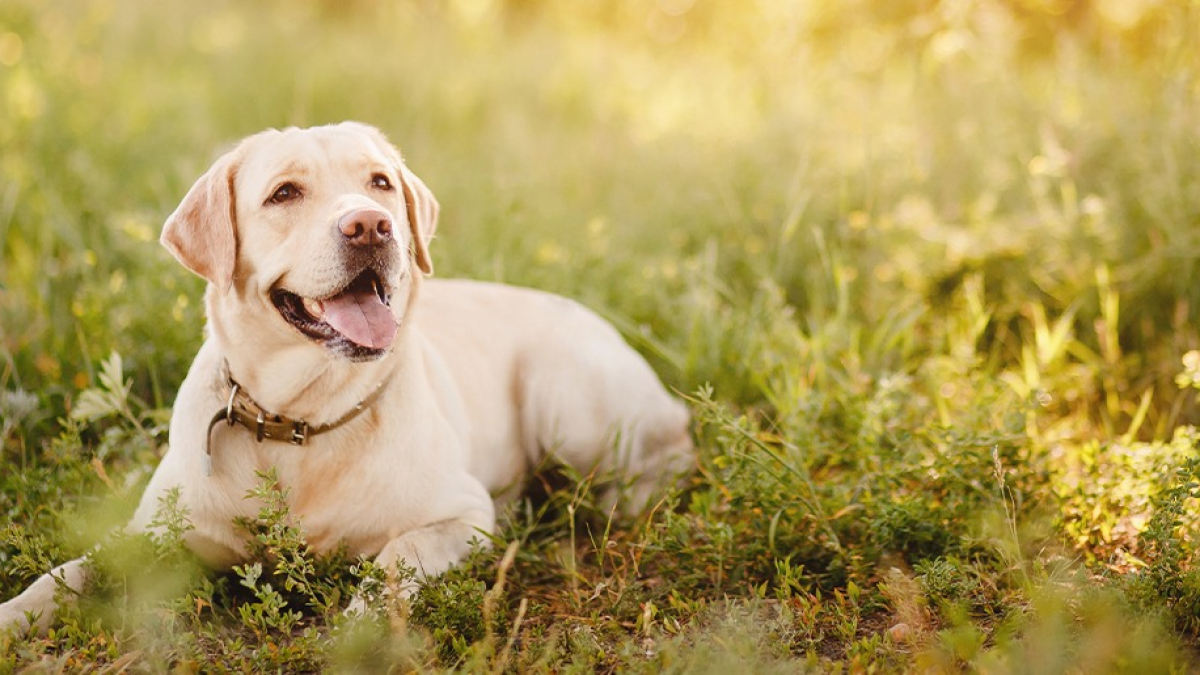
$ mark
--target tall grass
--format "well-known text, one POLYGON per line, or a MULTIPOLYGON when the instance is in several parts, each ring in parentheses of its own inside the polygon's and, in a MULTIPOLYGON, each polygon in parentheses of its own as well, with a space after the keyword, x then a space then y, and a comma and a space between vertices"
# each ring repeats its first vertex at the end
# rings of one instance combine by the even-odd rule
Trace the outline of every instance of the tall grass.
POLYGON ((1196 644, 1194 434, 1197 330, 1200 199, 1200 9, 1195 2, 1084 3, 1001 0, 813 3, 656 2, 552 3, 488 0, 393 3, 129 3, 13 0, 0 7, 0 467, 0 597, 9 597, 51 564, 99 545, 97 599, 64 611, 50 638, 4 641, 3 667, 79 668, 87 662, 138 668, 314 669, 633 670, 809 669, 1160 670, 1189 667, 1196 644), (570 479, 512 512, 496 544, 427 588, 409 608, 375 599, 375 621, 353 622, 338 616, 349 592, 381 572, 357 560, 312 561, 280 505, 259 523, 288 564, 213 576, 194 568, 173 539, 134 541, 102 534, 126 517, 156 459, 173 395, 202 337, 201 287, 155 243, 159 224, 213 157, 237 138, 269 126, 316 124, 358 118, 386 130, 444 207, 434 251, 438 273, 526 284, 576 297, 608 316, 694 408, 701 454, 691 483, 634 524, 612 523, 570 479), (138 579, 146 558, 168 573, 138 579))

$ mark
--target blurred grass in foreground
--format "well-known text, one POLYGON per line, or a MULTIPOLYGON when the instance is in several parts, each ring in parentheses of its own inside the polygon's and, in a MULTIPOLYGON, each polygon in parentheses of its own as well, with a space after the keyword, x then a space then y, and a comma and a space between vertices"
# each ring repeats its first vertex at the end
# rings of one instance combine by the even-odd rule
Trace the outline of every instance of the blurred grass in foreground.
POLYGON ((575 296, 611 317, 675 388, 694 393, 703 458, 681 505, 616 530, 571 490, 552 492, 544 509, 517 514, 500 539, 522 541, 504 593, 490 596, 503 543, 422 594, 400 638, 381 625, 348 627, 334 614, 352 577, 372 572, 335 562, 291 585, 284 599, 251 571, 211 578, 177 563, 171 541, 147 542, 133 568, 110 543, 101 602, 70 610, 54 638, 10 643, 2 664, 70 668, 92 661, 153 669, 218 661, 230 669, 347 667, 701 670, 748 662, 760 670, 812 668, 1141 669, 1182 668, 1197 645, 1200 582, 1195 572, 1195 402, 1197 330, 1200 180, 1200 3, 1185 1, 968 0, 881 2, 561 2, 129 3, 13 0, 0 7, 0 462, 0 509, 12 525, 0 533, 0 597, 10 596, 50 562, 87 549, 126 514, 158 452, 167 408, 202 336, 201 287, 155 243, 160 222, 222 147, 261 128, 361 119, 386 130, 444 205, 435 253, 439 275, 507 280, 575 296), (181 576, 142 595, 111 593, 149 554, 181 576), (130 395, 80 413, 81 391, 112 388, 114 373, 134 378, 130 395), (96 365, 114 351, 122 355, 102 385, 96 365))

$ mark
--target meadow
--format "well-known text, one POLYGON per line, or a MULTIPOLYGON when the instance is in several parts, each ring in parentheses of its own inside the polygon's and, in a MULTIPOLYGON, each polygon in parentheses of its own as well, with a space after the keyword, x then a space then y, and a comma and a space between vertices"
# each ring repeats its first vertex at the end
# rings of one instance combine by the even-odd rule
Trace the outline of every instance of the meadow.
POLYGON ((849 0, 837 2, 426 0, 259 3, 6 0, 0 8, 0 597, 7 600, 50 566, 95 548, 96 588, 61 613, 48 636, 0 636, 0 672, 310 672, 1182 672, 1200 667, 1200 429, 1200 331, 1200 40, 1200 5, 1194 0, 849 0), (632 523, 614 520, 591 500, 588 476, 545 474, 507 517, 492 546, 424 588, 408 606, 375 597, 372 616, 357 622, 340 615, 353 589, 379 581, 380 569, 344 556, 314 560, 265 478, 261 521, 248 526, 263 560, 222 575, 202 570, 179 546, 187 514, 167 510, 161 537, 111 534, 129 515, 163 449, 173 396, 203 336, 202 285, 156 243, 160 224, 214 157, 239 138, 267 127, 357 119, 383 128, 442 202, 433 255, 438 273, 532 286, 574 297, 611 319, 693 409, 699 457, 686 483, 632 523))

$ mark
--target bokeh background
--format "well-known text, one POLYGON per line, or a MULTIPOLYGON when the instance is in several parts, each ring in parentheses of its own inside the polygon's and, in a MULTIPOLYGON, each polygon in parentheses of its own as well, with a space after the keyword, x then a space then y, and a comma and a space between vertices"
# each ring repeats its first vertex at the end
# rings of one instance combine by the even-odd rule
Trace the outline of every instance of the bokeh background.
MULTIPOLYGON (((116 347, 170 391, 198 341, 200 288, 154 244, 161 222, 212 158, 239 137, 263 128, 360 119, 386 130, 445 206, 437 254, 442 272, 558 288, 669 334, 672 313, 642 295, 683 296, 697 264, 734 295, 746 295, 765 280, 780 287, 791 307, 820 316, 842 302, 869 323, 915 307, 939 308, 968 277, 982 280, 1000 340, 1032 301, 1054 315, 1069 311, 1085 330, 1098 315, 1097 272, 1122 295, 1121 344, 1145 354, 1136 380, 1170 377, 1181 346, 1193 337, 1198 206, 1196 3, 1190 1, 954 0, 818 2, 617 1, 594 3, 465 0, 440 2, 210 3, 8 2, 1 11, 0 228, 0 340, 7 381, 34 390, 84 385, 92 362, 116 347)), ((679 379, 689 387, 713 375, 691 367, 679 379)))
MULTIPOLYGON (((160 224, 210 162, 239 138, 264 128, 358 120, 381 127, 440 199, 443 215, 433 250, 438 276, 463 276, 535 286, 577 298, 611 319, 675 389, 694 396, 703 453, 687 509, 624 540, 690 561, 672 605, 647 581, 642 604, 616 612, 610 635, 697 620, 718 597, 772 595, 794 609, 804 593, 815 622, 771 642, 795 654, 905 666, 1047 664, 1086 671, 1195 644, 1200 578, 1191 572, 1197 521, 1193 488, 1200 336, 1200 3, 1195 0, 469 0, 240 2, 7 0, 0 5, 0 417, 0 507, 14 523, 43 526, 58 549, 13 526, 0 542, 0 562, 23 551, 80 552, 93 542, 61 533, 89 528, 54 514, 78 490, 130 500, 161 447, 167 410, 203 335, 202 285, 156 244, 160 224), (899 618, 920 640, 868 643, 899 618), (1099 588, 1125 598, 1080 616, 1099 588), (1033 588, 1074 588, 1047 606, 1033 588)), ((588 613, 579 578, 610 580, 603 553, 594 569, 541 570, 513 584, 547 603, 544 625, 588 613), (552 598, 569 588, 570 612, 552 598)), ((15 590, 33 573, 10 565, 0 588, 15 590)), ((586 668, 645 664, 631 656, 586 668)))

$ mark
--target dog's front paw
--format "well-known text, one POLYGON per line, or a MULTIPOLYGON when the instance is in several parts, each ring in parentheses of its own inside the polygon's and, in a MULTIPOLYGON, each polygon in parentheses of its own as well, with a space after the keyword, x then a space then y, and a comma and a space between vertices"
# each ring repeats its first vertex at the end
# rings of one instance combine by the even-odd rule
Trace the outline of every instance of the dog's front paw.
POLYGON ((405 611, 409 602, 419 589, 419 584, 412 582, 399 584, 389 583, 386 587, 371 594, 361 593, 356 594, 343 612, 344 616, 354 619, 358 619, 383 612, 405 611))
POLYGON ((361 595, 354 596, 349 604, 343 612, 345 616, 355 619, 363 618, 367 615, 369 608, 367 600, 361 595))
POLYGON ((12 633, 18 636, 23 637, 30 632, 41 632, 45 631, 49 623, 48 617, 43 617, 44 612, 33 612, 15 599, 0 605, 0 633, 12 633))

